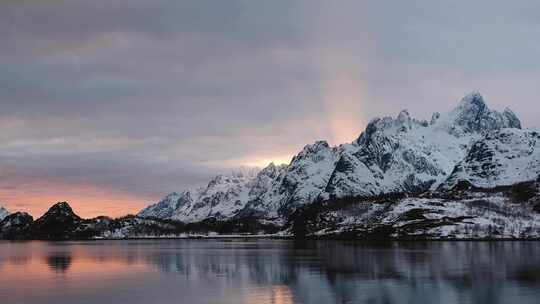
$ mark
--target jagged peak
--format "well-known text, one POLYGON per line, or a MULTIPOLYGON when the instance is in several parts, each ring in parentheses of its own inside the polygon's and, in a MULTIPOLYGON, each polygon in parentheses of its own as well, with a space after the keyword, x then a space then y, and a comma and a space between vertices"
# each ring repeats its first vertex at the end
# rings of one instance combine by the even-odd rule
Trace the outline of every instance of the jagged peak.
POLYGON ((72 208, 69 204, 68 202, 59 202, 55 204, 48 210, 51 211, 55 211, 55 210, 68 212, 70 213, 74 213, 74 212, 72 208))
POLYGON ((439 119, 441 116, 442 115, 438 112, 434 112, 432 115, 430 122, 430 125, 434 125, 439 119))
POLYGON ((398 120, 396 121, 402 122, 407 121, 411 119, 409 111, 407 109, 403 109, 398 115, 396 119, 398 120))
POLYGON ((503 110, 503 114, 508 121, 509 127, 514 128, 520 129, 522 128, 521 123, 518 117, 512 110, 507 107, 503 110))
POLYGON ((480 132, 490 130, 496 130, 506 128, 521 128, 521 123, 515 114, 510 109, 505 109, 502 113, 491 109, 487 105, 484 98, 479 91, 473 91, 461 99, 457 107, 452 110, 447 116, 445 122, 448 126, 450 132, 456 135, 463 133, 476 132, 480 132))
POLYGON ((453 116, 457 119, 474 119, 483 112, 490 111, 485 102, 483 97, 479 91, 472 91, 472 92, 463 97, 455 108, 451 112, 452 116, 453 116))
POLYGON ((76 215, 71 207, 68 203, 69 202, 58 202, 49 208, 49 210, 41 217, 43 218, 51 216, 59 216, 57 215, 73 217, 80 219, 80 217, 76 215))
POLYGON ((503 113, 508 113, 512 115, 517 116, 513 110, 509 109, 511 108, 505 107, 503 111, 503 113))
POLYGON ((276 166, 277 165, 273 162, 271 162, 262 170, 269 169, 274 169, 276 166))
POLYGON ((278 172, 283 169, 287 167, 287 165, 285 164, 276 165, 274 162, 271 162, 268 166, 262 169, 258 174, 258 176, 261 175, 273 176, 278 172))
POLYGON ((413 123, 418 123, 420 122, 415 119, 411 118, 411 116, 408 111, 408 110, 405 109, 401 111, 400 112, 396 118, 394 124, 399 130, 400 131, 406 131, 412 129, 413 123))
POLYGON ((328 142, 325 140, 319 140, 315 142, 316 143, 310 145, 306 145, 305 148, 307 147, 311 147, 315 148, 320 147, 328 148, 329 146, 328 142))
POLYGON ((470 105, 481 106, 485 107, 486 106, 483 95, 478 90, 474 90, 468 94, 461 99, 460 104, 466 106, 470 105))
POLYGON ((262 169, 258 168, 251 168, 251 170, 245 169, 242 171, 234 170, 228 175, 223 174, 219 174, 214 177, 210 181, 207 185, 206 189, 209 189, 219 184, 232 182, 237 183, 255 178, 262 169))
POLYGON ((8 210, 2 206, 0 206, 0 221, 4 218, 8 216, 10 214, 8 210))
POLYGON ((327 141, 323 140, 319 140, 311 144, 306 145, 299 153, 292 158, 290 165, 293 165, 297 162, 304 159, 320 159, 321 155, 326 153, 334 149, 329 145, 327 141))
POLYGON ((412 117, 407 109, 404 109, 394 118, 390 116, 376 117, 370 120, 365 129, 360 135, 357 140, 354 141, 353 144, 364 144, 368 143, 374 134, 385 131, 390 130, 397 133, 400 132, 407 132, 417 126, 425 127, 428 126, 428 122, 425 120, 418 120, 412 117))
POLYGON ((68 202, 59 202, 55 204, 48 210, 64 210, 73 211, 71 207, 68 202))
POLYGON ((229 174, 219 174, 214 176, 207 185, 207 189, 217 184, 224 182, 228 182, 232 180, 241 180, 252 179, 256 177, 262 169, 258 167, 239 167, 231 170, 229 174))
POLYGON ((330 146, 327 141, 323 140, 319 140, 317 141, 316 141, 312 144, 305 145, 300 153, 298 153, 297 157, 303 155, 309 154, 316 153, 320 151, 330 149, 330 146))
POLYGON ((177 200, 178 198, 189 194, 189 191, 183 191, 181 192, 172 192, 166 195, 164 199, 162 200, 177 200))

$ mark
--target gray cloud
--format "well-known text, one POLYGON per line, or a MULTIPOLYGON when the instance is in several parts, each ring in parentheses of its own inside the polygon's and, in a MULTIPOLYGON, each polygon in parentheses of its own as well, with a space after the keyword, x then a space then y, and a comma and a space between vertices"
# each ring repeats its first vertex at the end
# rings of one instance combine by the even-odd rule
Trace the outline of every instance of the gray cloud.
POLYGON ((537 85, 540 81, 540 44, 536 38, 540 32, 539 5, 536 1, 456 1, 444 4, 427 1, 388 2, 374 1, 273 1, 257 2, 244 0, 222 1, 114 0, 95 2, 79 0, 63 1, 12 0, 0 2, 0 145, 0 188, 7 193, 17 187, 30 187, 41 178, 61 183, 88 184, 143 197, 158 198, 167 192, 201 184, 209 176, 242 164, 287 158, 304 145, 318 139, 328 139, 334 144, 355 138, 370 117, 397 113, 403 107, 423 118, 428 118, 431 112, 449 110, 461 96, 473 89, 480 89, 494 108, 509 106, 520 115, 526 126, 540 126, 540 109, 536 104, 537 85))

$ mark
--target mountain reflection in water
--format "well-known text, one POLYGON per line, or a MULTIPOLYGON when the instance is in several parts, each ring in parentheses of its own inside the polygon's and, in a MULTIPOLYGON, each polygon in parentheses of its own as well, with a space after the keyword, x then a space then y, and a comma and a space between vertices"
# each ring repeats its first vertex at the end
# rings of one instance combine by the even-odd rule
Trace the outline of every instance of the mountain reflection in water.
POLYGON ((251 303, 525 303, 536 303, 540 297, 540 242, 413 242, 369 243, 336 241, 298 242, 279 240, 136 240, 126 241, 0 243, 0 298, 3 303, 251 303))

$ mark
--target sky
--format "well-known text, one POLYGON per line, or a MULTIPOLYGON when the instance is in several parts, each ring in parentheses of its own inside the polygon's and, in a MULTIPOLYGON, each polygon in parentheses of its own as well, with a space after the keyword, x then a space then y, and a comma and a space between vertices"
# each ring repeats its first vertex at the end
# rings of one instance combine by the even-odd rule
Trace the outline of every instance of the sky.
POLYGON ((294 1, 120 0, 5 0, 0 2, 0 204, 12 211, 25 211, 39 217, 54 202, 69 201, 78 214, 87 217, 103 214, 113 216, 134 213, 170 192, 203 185, 215 174, 228 173, 241 167, 264 166, 270 162, 285 163, 305 145, 318 140, 326 140, 333 145, 354 141, 372 117, 396 114, 406 108, 414 117, 429 119, 432 112, 451 110, 461 97, 474 90, 480 90, 491 108, 502 109, 507 106, 515 111, 525 127, 540 127, 540 107, 537 95, 540 74, 540 1, 352 1, 298 0, 294 1))

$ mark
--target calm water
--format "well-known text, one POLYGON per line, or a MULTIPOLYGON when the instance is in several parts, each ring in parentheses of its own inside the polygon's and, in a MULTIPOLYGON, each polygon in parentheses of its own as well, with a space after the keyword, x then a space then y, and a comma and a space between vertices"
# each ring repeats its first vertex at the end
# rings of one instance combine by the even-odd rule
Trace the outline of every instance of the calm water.
POLYGON ((280 240, 149 240, 145 241, 44 242, 11 243, 0 241, 0 303, 56 303, 115 303, 236 303, 497 303, 540 303, 540 242, 440 242, 369 244, 350 242, 320 242, 302 243, 280 240))

